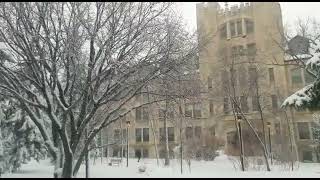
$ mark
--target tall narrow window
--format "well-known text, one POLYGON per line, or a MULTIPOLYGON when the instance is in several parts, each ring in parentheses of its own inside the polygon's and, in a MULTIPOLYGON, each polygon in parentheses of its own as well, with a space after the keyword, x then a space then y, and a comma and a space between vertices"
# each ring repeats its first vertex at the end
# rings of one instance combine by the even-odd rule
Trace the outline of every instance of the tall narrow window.
POLYGON ((247 97, 245 96, 241 96, 240 99, 241 108, 243 112, 248 112, 248 110, 247 97))
POLYGON ((299 139, 310 139, 310 134, 309 127, 307 122, 298 122, 297 125, 298 129, 299 139))
POLYGON ((143 158, 148 158, 149 157, 149 153, 148 149, 144 148, 142 152, 143 152, 142 155, 143 153, 143 158))
POLYGON ((195 129, 195 136, 196 138, 200 138, 201 136, 201 127, 200 126, 196 126, 195 129))
POLYGON ((209 102, 209 111, 211 117, 214 113, 213 101, 211 99, 209 102))
POLYGON ((165 109, 163 107, 159 107, 159 120, 164 120, 165 116, 165 109))
POLYGON ((193 137, 193 133, 192 129, 193 131, 192 127, 186 127, 186 132, 185 130, 186 135, 186 139, 190 139, 193 137))
POLYGON ((239 47, 238 45, 238 52, 240 56, 243 56, 244 54, 244 48, 241 44, 239 47))
POLYGON ((274 69, 272 68, 267 69, 269 70, 269 77, 270 83, 273 83, 274 81, 274 69))
POLYGON ((229 85, 229 76, 227 71, 226 70, 222 70, 224 71, 221 71, 221 75, 222 85, 222 89, 223 91, 227 90, 227 89, 229 85))
POLYGON ((136 121, 138 121, 142 119, 141 116, 142 118, 142 108, 141 107, 137 107, 136 110, 136 121))
POLYGON ((144 121, 148 121, 149 117, 148 108, 146 105, 144 108, 143 106, 143 119, 144 121))
POLYGON ((114 132, 114 141, 119 141, 120 139, 120 129, 115 129, 114 132))
POLYGON ((232 48, 231 46, 231 54, 233 58, 237 56, 238 54, 237 46, 233 46, 232 48))
POLYGON ((246 19, 245 22, 246 26, 246 30, 248 34, 251 33, 255 32, 254 31, 254 25, 253 21, 252 21, 248 19, 246 19))
POLYGON ((189 103, 185 105, 185 117, 192 117, 192 104, 189 103))
POLYGON ((228 97, 225 97, 224 100, 224 104, 223 108, 224 114, 228 114, 229 108, 229 106, 228 97))
POLYGON ((142 129, 140 128, 136 128, 135 131, 136 138, 136 142, 142 142, 142 129))
POLYGON ((256 83, 258 77, 257 76, 257 71, 256 67, 253 67, 249 68, 249 83, 251 86, 256 84, 256 83))
POLYGON ((195 103, 194 106, 194 113, 193 113, 195 118, 201 118, 201 103, 195 103))
POLYGON ((247 86, 247 72, 246 68, 242 67, 239 67, 239 83, 242 88, 247 86))
POLYGON ((227 31, 226 24, 224 24, 221 26, 220 33, 220 37, 222 38, 226 38, 227 36, 227 31))
POLYGON ((280 127, 280 123, 275 123, 275 131, 277 135, 280 135, 281 131, 280 133, 281 130, 280 127))
POLYGON ((233 21, 230 22, 230 27, 231 37, 237 36, 236 35, 236 33, 235 22, 233 21))
POLYGON ((215 127, 213 126, 212 125, 209 129, 210 134, 211 136, 215 136, 215 127))
POLYGON ((272 103, 272 108, 275 110, 279 109, 278 108, 278 100, 276 95, 271 95, 272 103))
POLYGON ((259 97, 255 96, 252 96, 252 111, 258 111, 259 110, 258 107, 258 99, 257 98, 259 97))
POLYGON ((168 127, 168 141, 174 141, 175 137, 174 139, 174 127, 168 127))
POLYGON ((149 142, 149 128, 143 128, 143 141, 145 142, 149 142))
POLYGON ((295 69, 291 69, 291 76, 292 84, 294 85, 298 84, 302 84, 301 69, 299 68, 293 68, 295 69))
POLYGON ((237 22, 237 34, 238 36, 242 35, 242 22, 243 21, 239 20, 237 22))
POLYGON ((159 141, 161 142, 165 142, 165 129, 163 128, 159 128, 159 141))
POLYGON ((209 75, 208 80, 208 89, 211 89, 212 87, 212 79, 209 75))

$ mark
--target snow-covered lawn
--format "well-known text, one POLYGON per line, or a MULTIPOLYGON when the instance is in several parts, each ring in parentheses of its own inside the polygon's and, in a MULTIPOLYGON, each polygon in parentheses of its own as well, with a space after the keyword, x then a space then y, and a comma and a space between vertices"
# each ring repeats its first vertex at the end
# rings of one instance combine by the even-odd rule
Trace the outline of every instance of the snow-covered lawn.
MULTIPOLYGON (((249 177, 281 177, 285 178, 292 177, 311 177, 315 178, 320 177, 320 164, 314 163, 299 163, 299 168, 293 172, 286 168, 282 168, 279 166, 272 166, 272 172, 266 172, 264 167, 261 171, 253 170, 243 172, 235 169, 232 162, 224 155, 220 155, 213 161, 191 161, 191 172, 189 169, 185 161, 184 163, 183 170, 183 174, 180 173, 180 160, 170 160, 170 167, 163 167, 163 160, 160 160, 160 167, 158 167, 155 159, 147 159, 141 160, 138 164, 137 159, 129 159, 129 168, 126 167, 126 158, 123 159, 123 164, 119 166, 108 166, 107 159, 103 159, 103 163, 101 165, 101 160, 97 159, 94 166, 92 161, 90 164, 90 177, 101 178, 106 177, 113 177, 117 178, 121 177, 126 178, 135 177, 133 178, 146 177, 162 177, 166 178, 171 177, 236 177, 242 178, 249 177), (146 165, 146 172, 142 173, 138 173, 139 166, 146 165)), ((14 174, 4 174, 3 177, 8 178, 39 178, 37 177, 49 178, 53 177, 53 166, 49 164, 49 160, 44 160, 39 163, 35 161, 31 161, 31 162, 22 166, 20 171, 14 174)), ((85 177, 85 168, 86 167, 82 166, 77 177, 85 177)))

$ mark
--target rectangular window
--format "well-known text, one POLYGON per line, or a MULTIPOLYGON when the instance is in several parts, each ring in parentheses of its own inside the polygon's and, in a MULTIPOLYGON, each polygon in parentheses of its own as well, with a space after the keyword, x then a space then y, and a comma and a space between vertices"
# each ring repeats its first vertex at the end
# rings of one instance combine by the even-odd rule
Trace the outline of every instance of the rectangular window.
POLYGON ((186 130, 186 139, 191 139, 193 136, 193 131, 192 127, 187 127, 186 130))
POLYGON ((231 49, 231 57, 236 57, 238 55, 238 51, 237 46, 233 46, 231 49))
POLYGON ((276 123, 274 124, 275 126, 275 131, 277 135, 280 135, 281 131, 280 127, 280 123, 276 123))
POLYGON ((227 31, 226 24, 224 24, 221 26, 220 33, 220 37, 222 38, 226 38, 227 36, 227 31))
POLYGON ((145 142, 149 142, 149 128, 143 128, 143 141, 145 142))
POLYGON ((238 36, 242 35, 242 22, 243 21, 239 20, 237 22, 237 32, 238 36))
POLYGON ((251 86, 256 84, 256 83, 258 77, 257 76, 257 71, 256 67, 253 67, 249 68, 249 83, 251 86))
POLYGON ((200 126, 196 126, 195 129, 195 136, 196 138, 200 138, 201 136, 201 127, 200 126))
POLYGON ((168 141, 174 141, 175 137, 174 139, 174 127, 168 127, 168 141))
POLYGON ((201 118, 201 103, 195 103, 194 106, 194 111, 193 114, 194 112, 194 117, 197 118, 201 118))
POLYGON ((146 107, 143 107, 143 119, 144 121, 148 121, 149 119, 148 107, 144 106, 146 107))
POLYGON ((229 76, 227 71, 226 70, 222 70, 224 71, 221 71, 221 75, 222 85, 222 89, 223 91, 227 90, 227 89, 229 85, 229 76))
POLYGON ((116 147, 114 147, 112 148, 113 152, 112 154, 114 154, 111 156, 115 157, 119 157, 118 156, 120 152, 120 148, 116 147))
POLYGON ((248 110, 247 97, 245 96, 241 96, 240 99, 241 108, 243 112, 248 112, 248 110))
POLYGON ((143 151, 142 155, 143 153, 143 158, 148 158, 149 157, 149 153, 148 149, 145 148, 144 147, 143 151))
POLYGON ((275 110, 279 109, 278 108, 278 100, 276 95, 271 95, 272 103, 272 108, 275 110))
POLYGON ((120 129, 115 129, 114 132, 114 141, 119 141, 120 139, 120 129))
POLYGON ((161 142, 165 142, 165 129, 163 128, 159 128, 159 141, 161 142))
POLYGON ((235 22, 233 21, 230 22, 230 27, 231 37, 237 36, 236 35, 236 33, 235 22))
POLYGON ((298 129, 299 139, 310 139, 310 135, 308 123, 306 122, 299 122, 297 123, 298 129))
POLYGON ((311 126, 312 131, 313 139, 316 140, 318 140, 319 142, 320 138, 320 124, 318 123, 312 122, 312 125, 311 123, 312 127, 311 126))
POLYGON ((141 121, 142 117, 142 108, 141 107, 137 107, 136 110, 136 121, 141 121))
POLYGON ((209 102, 209 111, 211 117, 214 113, 213 101, 211 99, 209 102))
POLYGON ((304 76, 305 82, 307 85, 314 82, 315 81, 315 77, 314 77, 310 74, 304 69, 304 76))
POLYGON ((246 26, 246 30, 248 34, 251 33, 253 33, 254 29, 254 26, 253 21, 246 19, 245 22, 246 26))
POLYGON ((258 99, 257 98, 259 97, 255 96, 252 96, 252 111, 258 111, 259 110, 258 107, 258 99))
POLYGON ((170 120, 174 119, 174 113, 175 109, 174 104, 170 103, 169 105, 168 103, 168 109, 167 107, 168 110, 167 115, 168 119, 172 119, 170 120))
POLYGON ((185 105, 185 117, 192 117, 192 104, 189 103, 185 105))
POLYGON ((237 86, 237 70, 236 69, 233 69, 231 70, 230 71, 231 80, 230 78, 231 81, 231 86, 237 86))
POLYGON ((209 128, 209 131, 211 136, 215 136, 215 127, 213 126, 209 128))
POLYGON ((123 142, 127 142, 127 129, 123 129, 122 132, 123 142))
POLYGON ((239 83, 241 87, 246 87, 247 85, 247 71, 244 67, 240 67, 239 70, 239 83))
POLYGON ((160 107, 159 110, 159 120, 164 120, 165 116, 165 109, 164 109, 160 107))
POLYGON ((136 138, 136 142, 142 142, 142 129, 140 128, 136 128, 135 131, 136 138))
POLYGON ((224 100, 224 104, 223 108, 224 114, 228 114, 229 108, 229 106, 228 97, 225 97, 224 100))
POLYGON ((209 75, 208 80, 208 89, 211 89, 212 87, 212 79, 209 75))
POLYGON ((250 43, 252 44, 248 44, 247 47, 247 52, 248 56, 255 56, 256 54, 256 44, 254 43, 250 43))
POLYGON ((272 68, 270 68, 268 69, 269 73, 269 79, 270 83, 273 83, 274 81, 274 69, 272 68))
POLYGON ((301 69, 299 68, 294 68, 296 69, 291 69, 291 78, 293 86, 295 84, 302 84, 301 69))
POLYGON ((241 56, 245 55, 244 54, 244 48, 241 44, 239 47, 238 45, 238 54, 241 56))

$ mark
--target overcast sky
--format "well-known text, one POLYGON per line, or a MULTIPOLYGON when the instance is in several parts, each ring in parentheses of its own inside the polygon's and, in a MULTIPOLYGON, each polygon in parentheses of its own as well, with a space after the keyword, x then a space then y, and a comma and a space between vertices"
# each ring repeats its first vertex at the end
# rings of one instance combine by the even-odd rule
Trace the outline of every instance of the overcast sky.
MULTIPOLYGON (((305 19, 308 17, 313 18, 317 18, 315 19, 320 20, 320 2, 280 2, 280 5, 282 10, 283 24, 288 24, 290 28, 296 22, 298 17, 305 19)), ((181 2, 178 8, 185 20, 189 27, 191 31, 196 30, 196 4, 200 2, 181 2)), ((235 4, 237 4, 237 2, 229 2, 229 6, 235 4)), ((220 6, 224 7, 224 3, 220 2, 220 6)))

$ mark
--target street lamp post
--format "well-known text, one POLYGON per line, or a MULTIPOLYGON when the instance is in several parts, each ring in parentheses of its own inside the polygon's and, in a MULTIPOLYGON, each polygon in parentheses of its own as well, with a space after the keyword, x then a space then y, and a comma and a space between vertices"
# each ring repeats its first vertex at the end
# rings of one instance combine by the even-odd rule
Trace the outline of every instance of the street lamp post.
POLYGON ((129 133, 130 121, 128 120, 126 121, 127 127, 127 158, 126 156, 127 162, 127 166, 128 168, 128 164, 129 152, 129 133))
POLYGON ((273 163, 272 158, 272 152, 271 139, 271 135, 270 131, 271 127, 271 123, 269 122, 267 122, 268 131, 269 143, 269 151, 270 155, 271 165, 273 163))
POLYGON ((237 119, 239 130, 240 146, 240 158, 242 171, 244 171, 244 159, 243 154, 244 156, 243 145, 242 132, 241 125, 242 119, 241 115, 237 115, 237 119))

